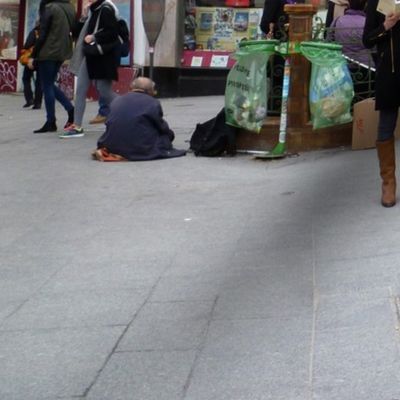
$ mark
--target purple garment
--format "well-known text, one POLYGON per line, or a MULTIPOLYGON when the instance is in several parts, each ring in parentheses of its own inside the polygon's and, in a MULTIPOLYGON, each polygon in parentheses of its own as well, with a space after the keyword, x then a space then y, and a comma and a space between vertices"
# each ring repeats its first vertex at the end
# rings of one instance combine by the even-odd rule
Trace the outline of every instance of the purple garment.
POLYGON ((344 15, 337 18, 331 23, 331 28, 334 28, 333 36, 335 41, 343 46, 343 54, 355 60, 368 66, 372 65, 372 61, 369 50, 365 48, 362 42, 362 38, 366 17, 365 11, 348 9, 346 10, 344 15))

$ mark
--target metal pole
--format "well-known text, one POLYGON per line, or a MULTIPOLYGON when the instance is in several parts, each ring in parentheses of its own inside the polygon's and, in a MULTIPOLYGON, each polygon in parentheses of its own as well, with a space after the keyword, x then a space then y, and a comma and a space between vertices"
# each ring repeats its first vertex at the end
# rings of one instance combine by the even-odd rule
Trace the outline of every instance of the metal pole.
POLYGON ((150 62, 149 73, 149 77, 152 81, 153 79, 154 61, 154 49, 155 48, 151 47, 149 49, 150 62))

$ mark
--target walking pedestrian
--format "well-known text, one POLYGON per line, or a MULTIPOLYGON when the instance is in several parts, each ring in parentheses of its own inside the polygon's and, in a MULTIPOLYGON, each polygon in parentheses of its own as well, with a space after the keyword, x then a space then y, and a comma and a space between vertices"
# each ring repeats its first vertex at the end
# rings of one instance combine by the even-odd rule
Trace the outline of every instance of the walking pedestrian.
POLYGON ((380 173, 382 180, 382 191, 381 202, 384 207, 391 207, 395 205, 396 199, 395 156, 395 149, 394 132, 397 122, 400 99, 399 93, 400 87, 400 14, 394 14, 384 15, 377 11, 378 0, 367 0, 366 21, 363 34, 363 43, 368 49, 376 46, 378 55, 376 64, 375 105, 376 109, 379 110, 379 119, 376 146, 379 161, 380 173))
POLYGON ((114 4, 108 0, 96 0, 88 3, 83 12, 83 18, 81 18, 81 31, 79 35, 73 57, 70 64, 70 70, 77 75, 77 84, 75 102, 75 112, 73 124, 65 130, 63 134, 59 135, 60 138, 70 138, 81 137, 85 134, 82 125, 86 104, 86 95, 92 80, 102 100, 102 104, 108 106, 116 95, 112 90, 112 81, 118 79, 118 33, 117 10, 114 4), (96 54, 89 54, 85 49, 85 44, 90 45, 95 48, 101 46, 101 52, 96 54))
MULTIPOLYGON (((37 69, 32 70, 26 65, 24 65, 23 76, 22 74, 23 89, 25 101, 23 108, 27 108, 33 106, 32 109, 40 109, 42 101, 42 90, 40 78, 40 75, 37 69), (32 80, 34 84, 34 93, 32 90, 32 80)), ((23 46, 23 50, 29 51, 35 44, 39 35, 39 20, 33 29, 29 33, 27 37, 23 46)))
POLYGON ((75 11, 73 6, 69 0, 41 0, 39 9, 40 17, 40 33, 33 50, 31 58, 28 65, 32 69, 37 66, 41 79, 46 109, 46 122, 41 128, 34 131, 34 133, 52 132, 57 130, 55 108, 55 100, 60 102, 68 114, 68 119, 65 126, 69 126, 73 122, 74 107, 63 92, 55 83, 58 72, 63 62, 71 57, 72 53, 72 38, 71 34, 73 26, 75 22, 75 11))

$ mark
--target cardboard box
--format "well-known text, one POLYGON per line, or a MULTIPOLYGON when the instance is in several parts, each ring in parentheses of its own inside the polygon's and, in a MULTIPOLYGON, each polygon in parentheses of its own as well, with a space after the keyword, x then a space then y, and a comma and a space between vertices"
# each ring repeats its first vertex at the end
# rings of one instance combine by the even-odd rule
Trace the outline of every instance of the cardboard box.
MULTIPOLYGON (((352 150, 374 148, 377 137, 378 124, 379 112, 375 110, 375 98, 369 98, 354 104, 353 113, 352 145, 352 150)), ((395 132, 395 137, 400 138, 400 124, 397 124, 395 132)))
POLYGON ((400 0, 379 0, 377 7, 377 11, 381 12, 382 14, 386 15, 394 13, 395 14, 400 13, 400 0))

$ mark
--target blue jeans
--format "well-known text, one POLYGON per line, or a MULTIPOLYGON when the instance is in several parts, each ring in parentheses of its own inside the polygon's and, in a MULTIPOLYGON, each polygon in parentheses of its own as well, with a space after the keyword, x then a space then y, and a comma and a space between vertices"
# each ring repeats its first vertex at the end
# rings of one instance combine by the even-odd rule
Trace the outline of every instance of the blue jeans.
POLYGON ((388 109, 380 110, 379 115, 378 131, 378 135, 377 140, 380 141, 385 141, 390 139, 393 137, 397 122, 398 114, 398 107, 393 109, 388 109))
POLYGON ((47 122, 53 123, 56 119, 55 112, 55 100, 59 101, 64 108, 68 112, 73 110, 73 105, 61 90, 55 83, 59 69, 63 63, 59 61, 44 60, 37 62, 38 68, 40 74, 45 104, 47 116, 46 115, 47 122))
POLYGON ((98 101, 99 106, 98 113, 99 115, 104 116, 108 116, 110 109, 109 104, 106 98, 105 98, 100 95, 98 101))

